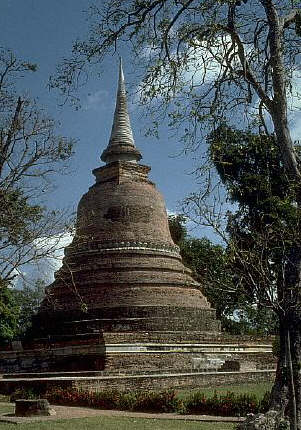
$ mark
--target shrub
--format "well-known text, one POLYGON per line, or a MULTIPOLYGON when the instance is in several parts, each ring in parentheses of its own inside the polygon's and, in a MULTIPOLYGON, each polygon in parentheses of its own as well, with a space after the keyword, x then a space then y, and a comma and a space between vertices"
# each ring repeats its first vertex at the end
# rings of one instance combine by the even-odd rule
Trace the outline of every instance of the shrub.
POLYGON ((73 388, 61 389, 63 388, 55 388, 45 393, 45 398, 47 398, 50 403, 63 405, 76 406, 88 406, 103 409, 116 409, 117 406, 120 400, 120 393, 116 390, 112 390, 97 392, 80 391, 73 388))
POLYGON ((203 392, 195 392, 183 401, 178 399, 174 390, 166 390, 159 392, 145 391, 129 392, 127 393, 116 390, 109 390, 97 392, 80 391, 73 388, 61 389, 63 388, 55 388, 45 394, 50 403, 63 405, 76 406, 87 406, 102 409, 113 409, 150 412, 174 412, 192 414, 202 414, 222 416, 244 416, 250 413, 265 412, 268 408, 270 396, 269 391, 265 394, 262 400, 258 401, 255 395, 251 394, 237 394, 230 392, 219 395, 215 392, 213 396, 207 398, 203 392))
POLYGON ((159 412, 172 412, 177 410, 181 402, 176 397, 174 390, 168 390, 160 392, 153 392, 149 391, 124 393, 116 390, 109 390, 97 392, 80 391, 72 388, 64 389, 56 388, 47 392, 45 396, 50 403, 65 405, 82 406, 88 406, 103 409, 114 409, 138 411, 159 412))
POLYGON ((263 412, 264 413, 268 411, 270 404, 271 392, 269 391, 265 392, 265 393, 263 397, 259 402, 259 412, 263 412))
POLYGON ((36 393, 35 393, 33 389, 27 388, 17 388, 10 396, 10 402, 12 402, 12 403, 19 399, 34 399, 40 396, 36 393))
POLYGON ((137 393, 135 392, 129 392, 127 393, 122 393, 122 395, 120 397, 117 407, 117 409, 122 410, 127 410, 132 411, 134 410, 134 406, 136 402, 137 398, 137 393))
POLYGON ((0 402, 6 402, 10 401, 10 396, 2 394, 0 394, 0 402))
POLYGON ((105 390, 107 391, 102 391, 93 393, 93 392, 88 393, 89 399, 90 401, 89 406, 94 407, 101 409, 119 409, 118 406, 120 404, 120 400, 123 394, 117 390, 105 390))
POLYGON ((133 404, 131 410, 135 411, 156 412, 173 412, 177 411, 180 401, 176 397, 175 390, 164 390, 166 391, 156 392, 148 391, 142 392, 138 392, 136 396, 136 400, 133 404))
POLYGON ((217 415, 224 416, 238 416, 245 415, 249 413, 257 413, 259 409, 259 403, 255 395, 251 394, 236 394, 232 392, 228 392, 225 394, 218 395, 215 391, 214 396, 206 398, 203 392, 195 392, 184 402, 186 413, 191 414, 195 413, 198 414, 217 415))

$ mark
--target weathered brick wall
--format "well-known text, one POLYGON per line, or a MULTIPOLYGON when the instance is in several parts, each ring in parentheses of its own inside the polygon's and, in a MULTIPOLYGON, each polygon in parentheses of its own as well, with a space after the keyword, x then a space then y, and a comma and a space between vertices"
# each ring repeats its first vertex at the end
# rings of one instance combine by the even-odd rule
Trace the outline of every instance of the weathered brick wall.
POLYGON ((125 163, 121 161, 117 161, 95 169, 92 171, 96 178, 96 183, 99 184, 99 183, 112 182, 119 183, 121 179, 134 180, 138 181, 151 183, 148 178, 148 174, 151 169, 149 166, 137 164, 130 163, 125 163))
POLYGON ((0 373, 29 372, 47 372, 54 369, 58 371, 103 370, 107 372, 141 373, 146 372, 156 372, 160 373, 173 371, 182 372, 191 371, 195 364, 195 359, 204 358, 218 358, 222 360, 234 360, 242 362, 254 362, 257 369, 275 368, 275 360, 268 345, 264 345, 232 344, 198 344, 192 343, 184 345, 176 342, 169 344, 165 342, 159 343, 130 343, 120 342, 120 335, 115 337, 115 343, 112 343, 112 333, 109 337, 110 342, 106 339, 98 343, 94 343, 78 345, 62 344, 52 345, 45 343, 44 348, 40 350, 36 349, 21 351, 4 351, 0 353, 0 373))
POLYGON ((261 336, 237 335, 232 335, 225 333, 220 333, 202 332, 195 330, 191 331, 182 331, 180 332, 176 331, 162 332, 158 331, 154 332, 147 332, 141 331, 134 333, 127 332, 123 333, 103 332, 103 338, 106 344, 123 343, 132 343, 137 342, 151 343, 151 342, 164 344, 165 343, 195 343, 222 344, 245 345, 271 345, 274 340, 274 336, 265 337, 261 336))
POLYGON ((67 323, 74 321, 74 332, 78 334, 79 326, 76 321, 88 321, 88 325, 82 324, 82 333, 87 333, 91 330, 108 331, 169 331, 172 326, 172 330, 193 330, 213 332, 220 331, 220 324, 206 299, 196 287, 198 283, 191 278, 189 270, 183 266, 178 247, 173 243, 170 233, 164 199, 147 177, 149 167, 126 162, 117 162, 95 170, 97 181, 81 199, 78 208, 77 230, 73 242, 66 248, 63 266, 56 274, 56 280, 46 291, 46 297, 35 320, 34 326, 40 330, 36 337, 41 337, 61 333, 66 334, 67 323), (98 312, 98 326, 90 328, 94 310, 98 312), (87 310, 86 314, 76 315, 74 320, 74 311, 80 311, 83 305, 87 310), (57 328, 53 322, 57 320, 57 328))
POLYGON ((243 372, 215 373, 183 375, 167 376, 148 376, 126 377, 104 379, 84 380, 78 380, 73 382, 74 387, 84 390, 97 391, 105 389, 117 389, 122 391, 141 390, 160 390, 170 388, 189 388, 216 387, 220 385, 229 385, 252 382, 257 382, 274 381, 275 371, 264 371, 262 372, 243 372))
POLYGON ((182 389, 209 387, 217 387, 220 385, 229 385, 253 382, 273 381, 275 374, 273 371, 259 371, 255 372, 240 372, 218 373, 198 373, 183 375, 145 376, 117 377, 110 377, 103 378, 99 377, 91 378, 69 379, 67 380, 61 379, 18 380, 0 380, 0 394, 9 394, 13 392, 18 388, 33 389, 37 392, 43 394, 49 389, 56 387, 73 387, 80 390, 95 391, 99 391, 107 389, 117 389, 121 391, 142 390, 160 390, 169 388, 182 389))
MULTIPOLYGON (((106 354, 106 371, 113 372, 118 371, 122 373, 130 372, 134 373, 153 372, 184 372, 191 371, 194 366, 193 359, 200 358, 213 357, 214 355, 210 353, 206 355, 198 353, 163 352, 159 353, 110 353, 106 354)), ((270 353, 233 353, 229 354, 215 354, 220 360, 235 361, 239 364, 236 369, 226 369, 229 370, 241 370, 245 362, 246 368, 251 367, 257 370, 275 369, 276 365, 275 357, 274 359, 270 353)))
POLYGON ((19 352, 14 352, 0 353, 0 373, 20 373, 43 372, 53 371, 54 370, 63 372, 68 371, 95 370, 103 370, 105 367, 105 353, 100 351, 104 348, 100 346, 93 348, 86 348, 83 346, 73 348, 69 347, 56 350, 39 350, 19 352))
MULTIPOLYGON (((168 306, 160 306, 158 302, 158 306, 151 306, 135 305, 107 307, 100 309, 90 309, 88 314, 77 312, 70 312, 66 322, 66 312, 40 313, 35 319, 42 333, 39 337, 43 337, 42 327, 46 326, 44 337, 47 333, 47 327, 52 335, 61 336, 68 334, 76 334, 98 333, 101 337, 104 332, 131 332, 138 333, 142 330, 149 332, 166 330, 170 330, 171 324, 174 331, 174 337, 176 340, 177 332, 188 330, 194 331, 196 327, 200 330, 213 333, 220 331, 220 325, 219 321, 215 319, 215 311, 211 309, 198 309, 186 307, 168 306)), ((131 296, 135 296, 135 289, 132 289, 131 296)), ((115 297, 115 294, 110 294, 110 300, 115 297)), ((138 297, 141 291, 136 291, 138 297)), ((129 291, 123 293, 127 296, 129 291)), ((132 342, 136 342, 134 336, 132 342)), ((159 289, 161 295, 163 290, 159 289)))
POLYGON ((70 378, 70 380, 43 380, 16 380, 12 381, 0 379, 0 394, 9 395, 18 389, 23 389, 28 390, 26 389, 34 390, 35 393, 42 394, 51 389, 56 387, 65 388, 69 388, 73 386, 73 382, 70 378))
POLYGON ((164 242, 174 245, 170 236, 166 213, 165 204, 162 196, 153 185, 147 182, 136 181, 134 177, 126 181, 102 183, 90 188, 89 192, 84 195, 79 203, 78 212, 77 232, 79 236, 88 236, 92 235, 96 238, 102 240, 130 241, 139 240, 143 242, 151 241, 160 243, 164 242))
MULTIPOLYGON (((169 283, 170 281, 162 275, 161 281, 166 280, 166 285, 157 285, 149 279, 149 286, 142 283, 134 282, 134 274, 130 287, 127 283, 123 286, 122 276, 120 282, 114 282, 114 288, 109 283, 111 277, 98 279, 95 275, 93 286, 84 282, 75 290, 70 287, 70 289, 58 289, 54 291, 57 299, 64 302, 64 310, 79 309, 81 304, 80 296, 88 306, 88 311, 84 319, 88 319, 93 313, 93 309, 100 309, 100 312, 107 313, 109 307, 113 308, 109 310, 110 314, 116 313, 116 308, 125 313, 131 312, 129 308, 137 309, 136 306, 143 307, 145 312, 148 306, 152 306, 152 311, 154 306, 176 309, 182 308, 189 312, 189 306, 191 309, 190 313, 195 312, 205 315, 208 308, 208 305, 203 297, 196 295, 195 289, 181 287, 179 285, 171 287, 169 283), (185 299, 180 300, 184 296, 185 299)), ((164 313, 169 309, 164 309, 164 313)))

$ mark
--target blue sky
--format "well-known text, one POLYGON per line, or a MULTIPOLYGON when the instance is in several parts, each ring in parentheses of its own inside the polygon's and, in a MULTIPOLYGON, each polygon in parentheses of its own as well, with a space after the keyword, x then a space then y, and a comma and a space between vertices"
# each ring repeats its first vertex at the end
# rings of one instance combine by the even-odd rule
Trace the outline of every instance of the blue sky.
MULTIPOLYGON (((61 122, 61 134, 79 139, 75 149, 76 153, 71 162, 69 175, 56 178, 56 191, 47 197, 47 205, 54 208, 71 208, 75 209, 80 198, 95 181, 91 170, 101 165, 100 154, 108 143, 113 118, 118 70, 118 55, 108 57, 99 69, 99 76, 94 75, 79 93, 82 107, 77 111, 69 105, 59 106, 62 100, 57 93, 48 90, 47 83, 50 75, 55 73, 56 65, 65 57, 70 55, 72 44, 78 37, 83 38, 88 31, 85 13, 90 2, 86 0, 0 0, 0 11, 1 44, 13 50, 18 57, 38 64, 38 71, 34 73, 23 82, 24 90, 34 97, 38 98, 40 103, 50 114, 61 122)), ((193 176, 189 174, 196 166, 193 154, 175 156, 183 149, 176 137, 171 137, 167 127, 161 127, 159 140, 143 136, 147 125, 146 119, 141 117, 141 112, 138 106, 130 104, 130 115, 136 144, 143 154, 143 163, 151 166, 152 170, 150 176, 164 196, 168 210, 175 212, 179 207, 179 202, 192 191, 197 190, 197 185, 193 176)), ((136 75, 131 72, 131 59, 126 52, 122 53, 126 81, 129 88, 138 84, 136 75)), ((300 113, 293 116, 294 120, 291 125, 294 139, 300 139, 301 131, 300 113)), ((207 229, 198 229, 193 231, 193 235, 206 235, 214 239, 213 234, 207 229)), ((296 104, 300 107, 300 101, 296 104)))
MULTIPOLYGON (((107 59, 101 67, 99 77, 95 76, 90 80, 88 85, 81 89, 80 95, 82 108, 78 111, 67 105, 60 108, 58 104, 62 101, 56 93, 47 89, 48 77, 55 72, 55 67, 62 58, 70 55, 72 43, 77 37, 83 37, 87 30, 84 11, 89 3, 85 0, 1 0, 0 11, 1 44, 13 50, 18 57, 38 64, 38 71, 23 81, 24 90, 34 97, 38 98, 40 103, 50 114, 61 122, 61 133, 78 139, 75 157, 71 160, 71 174, 56 179, 57 189, 47 199, 47 204, 53 207, 64 207, 75 208, 81 196, 95 180, 90 170, 102 164, 99 160, 100 154, 108 142, 113 117, 118 70, 118 60, 117 55, 107 59)), ((180 200, 196 187, 193 177, 189 174, 193 169, 192 156, 175 157, 182 147, 174 138, 170 138, 166 127, 161 127, 160 140, 144 137, 146 121, 141 119, 141 113, 138 107, 131 105, 131 120, 136 144, 144 155, 141 162, 152 167, 150 176, 164 196, 168 210, 176 211, 180 200)), ((135 77, 129 73, 130 59, 125 53, 124 68, 126 81, 130 84, 135 83, 135 77)))
MULTIPOLYGON (((46 204, 53 208, 67 208, 75 210, 81 197, 95 181, 91 171, 101 165, 100 155, 108 143, 113 119, 118 71, 118 55, 107 58, 99 69, 99 76, 94 75, 79 92, 82 108, 77 110, 68 105, 58 106, 63 101, 56 92, 47 90, 48 77, 55 73, 56 65, 65 57, 70 55, 72 44, 78 37, 83 38, 88 31, 88 27, 84 13, 90 2, 85 0, 0 0, 0 17, 1 45, 14 51, 17 57, 38 64, 38 71, 32 74, 22 81, 22 90, 38 100, 40 105, 53 117, 61 122, 60 134, 76 138, 78 142, 75 148, 75 155, 70 164, 70 174, 56 178, 56 189, 51 195, 47 195, 46 204)), ((192 154, 176 156, 183 148, 176 137, 171 137, 166 126, 161 127, 159 140, 144 136, 147 124, 138 106, 130 103, 130 115, 136 144, 143 155, 142 163, 150 165, 152 169, 150 176, 164 196, 168 211, 176 212, 179 207, 179 202, 198 187, 193 176, 189 174, 197 166, 192 154)), ((127 52, 122 53, 125 76, 129 88, 138 85, 137 77, 131 70, 131 59, 127 52)), ((292 116, 291 127, 294 139, 301 139, 301 116, 300 112, 292 116)), ((216 241, 216 237, 208 228, 193 229, 192 234, 198 236, 205 235, 216 241)), ((301 107, 300 101, 294 101, 297 109, 301 107)))

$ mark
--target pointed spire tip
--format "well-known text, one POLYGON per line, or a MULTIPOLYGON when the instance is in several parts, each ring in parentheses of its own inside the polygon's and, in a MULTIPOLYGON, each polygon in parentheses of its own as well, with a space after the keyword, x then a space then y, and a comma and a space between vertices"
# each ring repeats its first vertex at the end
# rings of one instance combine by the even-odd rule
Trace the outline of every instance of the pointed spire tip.
POLYGON ((142 157, 139 151, 135 146, 128 112, 127 105, 125 84, 121 56, 119 58, 119 74, 117 94, 115 111, 110 140, 108 146, 102 154, 101 159, 106 163, 121 160, 134 162, 138 162, 142 157))
POLYGON ((125 90, 125 85, 124 74, 123 69, 122 58, 120 55, 119 60, 119 83, 118 88, 119 86, 119 91, 122 90, 126 91, 125 90))

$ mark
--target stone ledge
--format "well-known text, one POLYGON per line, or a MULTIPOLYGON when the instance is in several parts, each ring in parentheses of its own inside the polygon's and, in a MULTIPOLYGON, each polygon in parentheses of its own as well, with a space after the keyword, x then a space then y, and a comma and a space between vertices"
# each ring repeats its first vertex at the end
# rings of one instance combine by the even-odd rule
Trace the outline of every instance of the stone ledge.
POLYGON ((66 388, 71 387, 81 390, 98 391, 106 389, 117 389, 121 391, 142 390, 160 390, 170 388, 178 389, 181 388, 194 388, 209 387, 216 384, 225 385, 264 381, 273 381, 276 371, 268 370, 260 371, 230 372, 217 372, 171 373, 147 375, 141 375, 119 376, 120 375, 97 377, 64 377, 48 378, 42 379, 38 378, 26 379, 0 379, 0 393, 9 394, 19 388, 38 390, 42 395, 47 390, 56 387, 66 388))
POLYGON ((241 375, 254 375, 258 374, 269 375, 269 374, 273 375, 277 372, 275 370, 268 369, 266 370, 235 371, 223 372, 213 371, 203 372, 170 373, 139 374, 125 375, 124 374, 118 375, 90 376, 60 376, 40 378, 41 377, 23 378, 3 378, 0 380, 0 384, 7 382, 17 382, 40 381, 80 381, 84 380, 89 381, 113 380, 134 379, 140 379, 147 378, 145 379, 160 378, 164 379, 168 378, 189 377, 198 377, 202 376, 209 377, 214 375, 218 376, 241 375))

